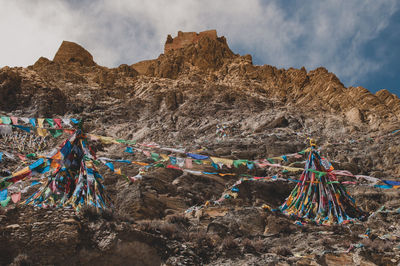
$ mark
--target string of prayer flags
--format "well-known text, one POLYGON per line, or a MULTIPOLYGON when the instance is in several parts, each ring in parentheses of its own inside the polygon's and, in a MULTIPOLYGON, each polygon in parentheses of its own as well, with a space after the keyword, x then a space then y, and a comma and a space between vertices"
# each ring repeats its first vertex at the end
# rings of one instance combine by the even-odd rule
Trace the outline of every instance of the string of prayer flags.
POLYGON ((62 128, 62 123, 66 126, 70 126, 71 128, 71 122, 76 125, 80 123, 80 120, 73 118, 37 118, 18 117, 10 116, 12 117, 5 116, 1 116, 0 119, 0 124, 7 125, 19 125, 19 121, 21 121, 26 124, 30 124, 31 126, 35 127, 39 125, 39 127, 44 127, 44 122, 48 122, 47 123, 50 127, 51 128, 62 128))

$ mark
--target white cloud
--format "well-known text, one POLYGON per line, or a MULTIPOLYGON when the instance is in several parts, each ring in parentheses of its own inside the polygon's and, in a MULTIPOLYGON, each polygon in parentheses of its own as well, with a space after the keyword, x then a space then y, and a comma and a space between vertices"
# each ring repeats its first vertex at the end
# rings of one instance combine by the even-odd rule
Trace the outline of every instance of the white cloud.
POLYGON ((235 0, 217 1, 175 0, 165 1, 161 0, 69 1, 53 0, 31 1, 14 1, 0 0, 0 28, 3 37, 0 43, 0 66, 9 65, 32 65, 40 56, 53 57, 62 40, 76 41, 92 53, 96 62, 110 67, 124 63, 131 64, 141 60, 155 58, 163 51, 163 45, 167 34, 176 35, 177 30, 188 31, 199 31, 216 28, 220 35, 225 35, 231 47, 236 51, 252 54, 259 62, 287 68, 305 66, 308 70, 322 65, 339 76, 348 85, 352 85, 370 73, 378 70, 384 62, 374 61, 361 53, 361 49, 387 26, 391 15, 400 8, 396 0, 372 1, 368 0, 340 1, 335 0, 327 1, 310 0, 306 1, 287 1, 235 0))

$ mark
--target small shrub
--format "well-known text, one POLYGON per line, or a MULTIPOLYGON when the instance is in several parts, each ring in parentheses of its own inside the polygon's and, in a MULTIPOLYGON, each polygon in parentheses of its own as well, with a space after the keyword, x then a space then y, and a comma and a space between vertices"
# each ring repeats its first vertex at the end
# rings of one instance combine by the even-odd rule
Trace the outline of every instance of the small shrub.
POLYGON ((276 251, 276 254, 279 255, 287 257, 287 256, 291 256, 293 255, 290 249, 286 247, 278 247, 276 251))
POLYGON ((92 221, 96 220, 100 217, 100 213, 96 210, 96 208, 89 206, 84 206, 80 211, 81 215, 85 218, 86 218, 90 221, 92 221))
POLYGON ((173 224, 179 224, 184 225, 186 226, 190 224, 189 219, 183 215, 181 214, 172 214, 174 215, 170 215, 166 216, 166 221, 173 224))
POLYGON ((175 238, 179 237, 179 231, 180 233, 179 227, 174 224, 168 223, 169 222, 165 222, 160 225, 159 229, 161 233, 162 234, 170 238, 175 238))

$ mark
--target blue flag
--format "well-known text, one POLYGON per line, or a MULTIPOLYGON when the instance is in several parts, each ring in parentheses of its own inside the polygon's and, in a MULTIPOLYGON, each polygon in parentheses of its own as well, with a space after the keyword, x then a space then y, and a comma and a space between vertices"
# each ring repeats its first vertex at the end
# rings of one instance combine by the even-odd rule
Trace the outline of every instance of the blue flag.
POLYGON ((36 122, 35 118, 30 118, 29 120, 33 127, 36 127, 36 122))
POLYGON ((5 190, 1 190, 0 193, 0 201, 6 200, 7 199, 7 195, 8 193, 7 189, 3 189, 5 190))
POLYGON ((130 153, 134 153, 133 150, 133 148, 131 147, 126 147, 125 152, 130 153))
POLYGON ((114 172, 114 166, 111 162, 107 162, 105 165, 111 170, 114 172))

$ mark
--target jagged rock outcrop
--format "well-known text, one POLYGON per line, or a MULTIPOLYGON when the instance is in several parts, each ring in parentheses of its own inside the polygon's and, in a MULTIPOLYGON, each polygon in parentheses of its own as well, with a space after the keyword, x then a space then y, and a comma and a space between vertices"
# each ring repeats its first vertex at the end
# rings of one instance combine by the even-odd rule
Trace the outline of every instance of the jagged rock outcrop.
POLYGON ((375 94, 379 99, 382 102, 396 113, 399 118, 400 116, 400 99, 395 95, 384 89, 382 89, 375 94))
POLYGON ((193 32, 186 33, 178 32, 178 36, 173 39, 169 34, 165 46, 165 53, 160 55, 156 60, 140 62, 131 66, 138 68, 138 72, 151 76, 166 78, 177 78, 180 73, 187 73, 190 69, 194 67, 198 70, 205 72, 214 71, 220 68, 227 59, 231 59, 237 56, 230 49, 224 37, 217 37, 216 30, 202 32, 198 34, 193 32))
POLYGON ((63 41, 55 56, 54 57, 53 61, 57 63, 77 63, 81 65, 82 66, 95 66, 96 64, 93 60, 93 56, 85 49, 81 46, 73 42, 65 41, 63 41))
POLYGON ((199 42, 199 41, 202 37, 206 37, 212 40, 217 41, 218 39, 216 30, 207 30, 209 31, 204 31, 199 33, 193 32, 186 32, 178 31, 178 35, 174 38, 170 35, 167 36, 167 39, 164 46, 164 54, 165 54, 172 50, 177 50, 183 48, 192 44, 195 44, 199 42))

